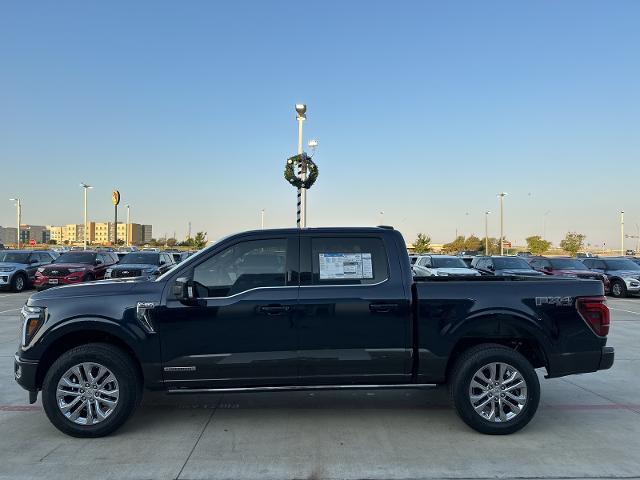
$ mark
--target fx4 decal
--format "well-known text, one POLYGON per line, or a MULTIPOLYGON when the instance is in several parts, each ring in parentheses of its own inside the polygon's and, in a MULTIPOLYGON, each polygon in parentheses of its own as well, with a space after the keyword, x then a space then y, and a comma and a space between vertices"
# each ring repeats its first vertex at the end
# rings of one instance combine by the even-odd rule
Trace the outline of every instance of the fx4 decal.
POLYGON ((573 297, 565 296, 564 297, 558 296, 550 296, 548 297, 535 297, 536 306, 548 305, 559 306, 573 306, 573 297))

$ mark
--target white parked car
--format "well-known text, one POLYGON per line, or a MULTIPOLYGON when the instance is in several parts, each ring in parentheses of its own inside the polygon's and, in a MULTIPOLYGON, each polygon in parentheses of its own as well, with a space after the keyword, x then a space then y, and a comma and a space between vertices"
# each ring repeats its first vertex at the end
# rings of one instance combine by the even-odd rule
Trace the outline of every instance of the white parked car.
POLYGON ((456 256, 442 255, 420 255, 413 267, 414 276, 478 276, 481 274, 476 270, 468 267, 462 258, 456 256))

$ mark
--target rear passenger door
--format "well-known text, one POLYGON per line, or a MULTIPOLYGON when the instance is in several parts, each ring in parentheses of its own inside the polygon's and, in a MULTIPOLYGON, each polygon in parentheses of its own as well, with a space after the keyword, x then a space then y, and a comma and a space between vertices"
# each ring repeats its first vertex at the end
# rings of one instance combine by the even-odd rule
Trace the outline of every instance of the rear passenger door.
POLYGON ((411 369, 411 318, 408 301, 403 286, 399 262, 390 262, 386 252, 396 245, 386 245, 383 236, 319 234, 304 231, 301 236, 301 280, 296 318, 298 328, 299 372, 302 383, 323 384, 339 384, 352 383, 367 384, 395 382, 401 383, 409 380, 411 369))

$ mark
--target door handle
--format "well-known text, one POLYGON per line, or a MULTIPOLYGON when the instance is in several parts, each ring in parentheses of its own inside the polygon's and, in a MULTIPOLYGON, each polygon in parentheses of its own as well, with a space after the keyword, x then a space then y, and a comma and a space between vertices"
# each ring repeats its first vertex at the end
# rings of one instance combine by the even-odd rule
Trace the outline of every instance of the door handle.
POLYGON ((259 311, 268 315, 278 315, 289 311, 291 307, 290 306, 282 305, 267 305, 259 307, 259 311))
POLYGON ((400 306, 396 303, 373 303, 369 305, 369 309, 371 312, 380 313, 387 313, 392 311, 398 308, 400 306))

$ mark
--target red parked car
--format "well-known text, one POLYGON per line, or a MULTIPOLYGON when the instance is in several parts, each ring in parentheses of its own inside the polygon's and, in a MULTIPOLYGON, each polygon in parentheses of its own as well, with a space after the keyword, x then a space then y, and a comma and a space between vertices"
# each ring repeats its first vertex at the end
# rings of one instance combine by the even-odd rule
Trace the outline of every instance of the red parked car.
POLYGON ((60 285, 68 285, 83 282, 103 279, 107 268, 115 264, 118 260, 116 255, 111 252, 81 251, 71 251, 62 254, 50 264, 46 266, 38 268, 35 275, 34 286, 39 290, 60 285))
POLYGON ((527 259, 533 268, 548 275, 571 277, 586 279, 596 279, 602 281, 606 295, 610 293, 610 281, 606 275, 591 271, 580 261, 574 258, 568 257, 531 257, 527 259))

